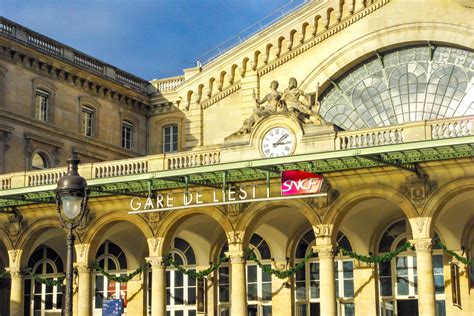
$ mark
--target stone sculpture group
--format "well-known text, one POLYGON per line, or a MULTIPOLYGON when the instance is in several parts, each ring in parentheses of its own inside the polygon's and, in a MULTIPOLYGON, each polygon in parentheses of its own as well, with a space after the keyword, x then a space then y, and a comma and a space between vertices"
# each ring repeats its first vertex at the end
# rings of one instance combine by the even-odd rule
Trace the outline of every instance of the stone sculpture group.
POLYGON ((255 95, 255 90, 253 95, 255 100, 256 106, 253 113, 249 118, 245 120, 243 125, 235 134, 240 135, 250 133, 257 122, 264 118, 277 113, 288 115, 303 124, 308 124, 323 125, 326 123, 319 113, 319 104, 316 97, 314 102, 311 102, 311 94, 307 94, 298 88, 296 78, 290 78, 288 87, 282 93, 277 90, 279 86, 278 81, 272 81, 270 84, 271 92, 266 95, 260 100, 255 95), (266 103, 263 107, 262 105, 266 103))

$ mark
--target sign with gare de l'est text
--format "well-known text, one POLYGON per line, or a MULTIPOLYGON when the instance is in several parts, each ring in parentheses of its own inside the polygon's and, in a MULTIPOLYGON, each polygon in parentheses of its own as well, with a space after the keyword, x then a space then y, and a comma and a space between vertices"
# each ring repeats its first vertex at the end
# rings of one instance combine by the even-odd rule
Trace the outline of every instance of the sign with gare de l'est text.
POLYGON ((300 198, 327 195, 321 192, 323 181, 323 176, 316 174, 298 170, 290 170, 281 172, 280 196, 270 189, 270 181, 265 184, 259 183, 231 184, 221 188, 210 189, 208 188, 200 188, 179 192, 156 192, 153 196, 149 196, 145 198, 135 197, 131 199, 130 203, 131 213, 137 213, 153 211, 163 211, 195 207, 211 206, 242 203, 300 198), (275 193, 272 197, 271 192, 275 193))

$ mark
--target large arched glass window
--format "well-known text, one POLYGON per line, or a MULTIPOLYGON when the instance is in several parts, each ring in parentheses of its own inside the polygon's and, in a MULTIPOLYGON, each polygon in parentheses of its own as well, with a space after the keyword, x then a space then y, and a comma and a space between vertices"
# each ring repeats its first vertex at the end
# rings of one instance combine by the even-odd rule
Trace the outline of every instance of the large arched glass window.
MULTIPOLYGON (((103 269, 109 273, 118 276, 127 274, 127 260, 125 254, 119 246, 108 240, 106 240, 99 248, 96 255, 96 260, 103 269)), ((95 278, 95 287, 94 306, 96 310, 101 310, 104 299, 124 299, 124 309, 127 305, 127 283, 120 283, 110 280, 100 273, 96 273, 95 278)))
POLYGON ((320 114, 327 120, 347 130, 385 126, 432 119, 470 115, 474 115, 474 87, 468 83, 474 79, 474 72, 471 66, 474 56, 473 52, 463 49, 445 46, 437 46, 433 48, 428 45, 399 48, 378 54, 349 70, 336 80, 321 94, 320 103, 320 114))
MULTIPOLYGON (((222 263, 219 269, 217 274, 218 286, 217 291, 218 289, 218 316, 230 316, 230 266, 229 261, 222 263)), ((225 243, 221 250, 219 258, 223 258, 228 250, 228 243, 225 243)))
MULTIPOLYGON (((319 282, 320 278, 318 257, 315 253, 307 262, 304 269, 299 270, 295 276, 295 292, 296 316, 313 316, 320 315, 320 289, 319 282)), ((339 253, 335 259, 335 276, 336 294, 338 306, 338 315, 345 315, 343 316, 355 315, 353 298, 354 294, 353 260, 343 256, 339 253)), ((315 244, 315 236, 313 230, 310 230, 302 236, 297 245, 295 252, 295 264, 302 261, 310 253, 311 249, 315 244)), ((351 244, 347 238, 342 232, 338 232, 337 237, 337 242, 345 249, 352 250, 351 244)))
MULTIPOLYGON (((43 316, 46 315, 60 315, 63 305, 62 285, 51 286, 35 281, 31 276, 26 276, 24 280, 24 303, 25 305, 24 312, 26 316, 33 315, 43 316)), ((28 268, 35 274, 42 278, 57 280, 58 277, 62 276, 64 272, 62 259, 54 250, 46 246, 39 246, 30 257, 28 263, 28 268)))
MULTIPOLYGON (((173 267, 166 267, 166 304, 167 316, 196 316, 196 281, 187 275, 179 271, 173 267)), ((196 261, 194 252, 190 244, 183 239, 175 237, 172 242, 171 245, 170 253, 176 263, 186 269, 193 271, 195 271, 196 261)))
MULTIPOLYGON (((417 281, 417 261, 416 252, 409 250, 394 258, 391 262, 380 263, 378 267, 379 283, 379 292, 381 300, 380 304, 382 316, 397 315, 418 315, 418 303, 417 298, 418 294, 417 281)), ((378 249, 378 254, 383 255, 400 247, 412 238, 411 228, 408 221, 404 219, 392 224, 385 230, 379 242, 378 249)), ((436 295, 436 301, 437 315, 441 316, 446 314, 445 309, 444 277, 443 268, 443 254, 438 245, 433 248, 433 267, 436 295)), ((436 234, 435 239, 439 238, 436 234)))

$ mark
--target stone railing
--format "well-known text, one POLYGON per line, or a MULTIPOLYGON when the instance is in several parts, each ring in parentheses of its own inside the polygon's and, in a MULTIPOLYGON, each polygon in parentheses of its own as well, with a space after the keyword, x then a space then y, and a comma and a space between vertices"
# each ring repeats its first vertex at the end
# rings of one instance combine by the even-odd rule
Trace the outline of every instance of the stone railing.
POLYGON ((118 176, 132 175, 137 174, 144 173, 148 172, 148 158, 138 158, 132 159, 108 162, 98 163, 93 164, 94 168, 93 167, 93 178, 102 178, 118 176))
POLYGON ((344 149, 359 148, 377 146, 401 143, 405 142, 404 141, 404 132, 403 127, 392 126, 394 127, 372 129, 355 131, 341 132, 337 133, 336 140, 336 149, 344 149))
POLYGON ((468 136, 474 135, 474 117, 465 117, 463 118, 455 118, 447 120, 438 121, 430 123, 431 129, 431 135, 432 139, 441 139, 457 137, 468 136))
POLYGON ((184 82, 185 80, 183 76, 179 76, 177 77, 166 78, 164 79, 153 80, 152 83, 157 89, 158 91, 163 92, 171 91, 173 90, 184 82))
POLYGON ((197 152, 169 154, 165 156, 166 165, 165 163, 165 169, 177 169, 193 167, 211 165, 220 163, 220 151, 212 151, 210 152, 197 152))
POLYGON ((8 177, 0 177, 0 189, 2 190, 6 190, 11 188, 11 177, 7 176, 8 177))
POLYGON ((144 93, 148 93, 149 82, 101 61, 95 58, 54 40, 39 33, 33 31, 21 25, 0 16, 0 34, 4 34, 16 40, 54 56, 68 61, 83 69, 90 71, 120 83, 124 85, 138 90, 144 93))
POLYGON ((64 168, 56 168, 54 169, 50 169, 38 171, 34 171, 30 172, 27 176, 27 180, 28 186, 35 186, 52 184, 57 183, 58 180, 66 173, 66 169, 64 168))
MULTIPOLYGON (((474 135, 474 116, 415 122, 402 125, 353 131, 331 132, 323 137, 317 136, 312 150, 320 148, 318 141, 328 145, 321 151, 337 151, 358 148, 391 145, 402 143, 421 142, 449 138, 459 138, 474 135)), ((201 150, 154 155, 137 158, 79 165, 79 173, 88 180, 100 179, 124 176, 130 176, 147 173, 159 173, 165 171, 235 162, 238 158, 244 156, 251 160, 261 158, 256 148, 245 146, 240 149, 235 147, 227 149, 217 146, 206 150, 201 150), (236 151, 242 151, 242 155, 236 155, 236 151)), ((61 176, 65 174, 66 167, 35 171, 29 171, 0 175, 0 189, 5 190, 55 184, 61 176)))

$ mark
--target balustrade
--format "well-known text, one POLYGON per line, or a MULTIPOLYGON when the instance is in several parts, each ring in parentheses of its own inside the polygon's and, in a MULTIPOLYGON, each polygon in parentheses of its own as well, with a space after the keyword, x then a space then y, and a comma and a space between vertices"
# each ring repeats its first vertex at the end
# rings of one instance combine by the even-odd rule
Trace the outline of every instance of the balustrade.
POLYGON ((373 129, 365 131, 347 132, 342 132, 338 133, 336 140, 336 149, 344 149, 359 148, 377 146, 401 143, 405 142, 404 141, 403 128, 399 128, 393 127, 394 128, 380 129, 373 129))
POLYGON ((441 139, 466 136, 474 135, 473 124, 474 126, 474 119, 470 118, 458 118, 447 121, 444 120, 440 122, 435 122, 431 124, 431 135, 432 139, 441 139))
POLYGON ((167 169, 177 169, 193 167, 211 165, 220 163, 220 152, 215 151, 215 152, 194 153, 180 154, 173 154, 169 155, 166 159, 167 163, 167 169))
POLYGON ((107 162, 107 163, 94 164, 95 178, 102 178, 109 177, 130 175, 144 173, 148 172, 148 160, 141 158, 139 159, 127 160, 107 162))

